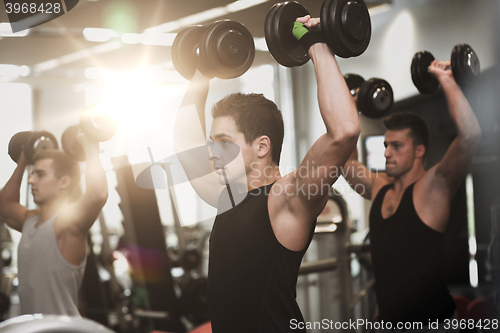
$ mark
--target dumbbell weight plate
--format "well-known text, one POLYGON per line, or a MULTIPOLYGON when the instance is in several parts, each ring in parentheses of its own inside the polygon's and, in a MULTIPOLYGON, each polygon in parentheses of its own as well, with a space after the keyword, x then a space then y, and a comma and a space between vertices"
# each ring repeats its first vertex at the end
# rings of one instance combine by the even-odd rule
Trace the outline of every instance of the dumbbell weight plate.
POLYGON ((467 44, 458 44, 453 48, 451 56, 452 72, 456 81, 459 85, 463 85, 474 81, 474 80, 480 73, 480 64, 479 59, 476 52, 467 44))
POLYGON ((78 125, 74 125, 67 128, 63 133, 61 139, 62 148, 65 153, 72 159, 78 161, 85 161, 85 153, 82 146, 77 140, 77 136, 80 126, 78 125))
POLYGON ((19 159, 22 150, 24 145, 26 145, 29 138, 32 134, 34 132, 28 131, 23 131, 17 133, 13 135, 9 142, 8 149, 8 153, 12 160, 17 163, 19 159))
POLYGON ((33 164, 33 158, 35 154, 40 151, 49 149, 53 149, 57 150, 59 147, 56 138, 50 133, 46 131, 39 131, 33 133, 28 140, 24 149, 25 154, 28 164, 33 164))
POLYGON ((371 19, 367 8, 363 0, 325 0, 321 8, 320 21, 321 26, 326 42, 332 51, 340 57, 345 58, 353 57, 361 55, 367 48, 371 38, 371 19))
POLYGON ((206 28, 202 26, 191 26, 181 30, 174 39, 171 49, 171 56, 174 67, 186 80, 191 80, 197 67, 198 57, 198 50, 201 39, 206 28))
POLYGON ((439 81, 429 73, 428 69, 433 60, 435 59, 432 54, 427 51, 416 52, 412 60, 411 67, 411 76, 413 82, 421 94, 431 94, 436 92, 439 88, 439 81))
POLYGON ((214 76, 223 79, 230 79, 238 77, 245 73, 249 69, 253 62, 255 54, 255 47, 253 38, 248 29, 238 22, 229 20, 221 20, 214 23, 207 27, 203 35, 200 45, 200 55, 201 67, 214 76))
POLYGON ((360 88, 363 83, 365 82, 364 78, 359 75, 355 74, 349 74, 344 74, 344 78, 348 87, 348 88, 353 96, 355 95, 356 89, 360 88))
POLYGON ((114 118, 108 114, 98 109, 100 108, 93 106, 85 108, 80 115, 80 127, 83 133, 92 140, 98 142, 102 142, 110 140, 117 132, 117 124, 114 118))
POLYGON ((273 58, 280 64, 286 67, 291 67, 300 66, 306 63, 309 59, 308 51, 303 48, 297 39, 293 36, 292 31, 293 25, 298 17, 309 15, 308 11, 301 5, 294 1, 289 1, 282 3, 278 3, 273 6, 266 17, 265 24, 265 37, 268 48, 273 58))
POLYGON ((382 79, 376 78, 371 78, 361 85, 358 95, 357 104, 358 109, 361 113, 370 118, 382 118, 388 114, 394 102, 393 92, 392 88, 388 82, 382 79))

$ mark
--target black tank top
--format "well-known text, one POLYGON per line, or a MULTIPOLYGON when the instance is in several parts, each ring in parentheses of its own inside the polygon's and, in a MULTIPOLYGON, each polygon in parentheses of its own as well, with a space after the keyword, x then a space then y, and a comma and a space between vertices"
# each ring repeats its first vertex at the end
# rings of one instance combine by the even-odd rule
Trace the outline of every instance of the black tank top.
POLYGON ((210 239, 208 283, 208 292, 211 322, 214 333, 277 332, 305 332, 305 330, 291 329, 299 323, 304 321, 295 299, 298 272, 302 258, 311 240, 314 228, 311 229, 311 237, 305 249, 301 251, 291 251, 279 243, 272 229, 268 212, 268 195, 272 184, 251 190, 244 200, 233 208, 217 216, 215 220, 210 239))
POLYGON ((443 320, 452 316, 455 309, 454 301, 446 287, 443 277, 443 247, 444 235, 430 228, 419 218, 414 207, 413 198, 413 192, 414 184, 408 186, 395 213, 387 219, 383 218, 381 213, 383 200, 387 191, 393 186, 391 184, 383 187, 379 192, 373 202, 370 212, 370 232, 371 254, 376 282, 375 288, 379 310, 378 321, 402 322, 407 321, 428 323, 428 320, 443 320))

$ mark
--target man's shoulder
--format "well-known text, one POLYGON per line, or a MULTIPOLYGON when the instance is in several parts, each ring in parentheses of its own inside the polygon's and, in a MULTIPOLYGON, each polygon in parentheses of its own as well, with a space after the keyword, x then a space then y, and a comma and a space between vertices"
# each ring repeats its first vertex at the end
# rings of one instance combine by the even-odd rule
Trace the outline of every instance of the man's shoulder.
POLYGON ((382 188, 383 188, 394 183, 394 178, 389 176, 384 172, 379 172, 381 173, 377 173, 377 177, 374 178, 372 185, 372 191, 371 195, 372 201, 374 200, 382 188))
POLYGON ((27 211, 23 222, 23 226, 27 224, 28 223, 36 223, 39 217, 40 211, 37 209, 33 210, 29 210, 27 211))

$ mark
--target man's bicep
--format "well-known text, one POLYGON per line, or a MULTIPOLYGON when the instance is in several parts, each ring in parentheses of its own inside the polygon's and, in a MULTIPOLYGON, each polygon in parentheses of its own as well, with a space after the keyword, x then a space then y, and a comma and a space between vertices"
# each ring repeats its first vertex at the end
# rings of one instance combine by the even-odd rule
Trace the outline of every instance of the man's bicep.
POLYGON ((300 182, 311 183, 327 182, 331 185, 335 182, 342 173, 343 167, 352 151, 351 147, 345 142, 331 140, 327 134, 325 134, 316 141, 309 150, 299 166, 296 173, 297 177, 300 182))
POLYGON ((20 232, 21 232, 25 220, 34 214, 28 214, 31 212, 27 208, 23 206, 18 203, 11 203, 2 208, 2 218, 9 227, 20 232))
POLYGON ((107 201, 108 195, 96 196, 93 192, 86 191, 74 202, 60 209, 55 221, 56 227, 56 233, 63 232, 69 232, 78 237, 86 237, 90 229, 98 217, 107 201))
POLYGON ((436 172, 428 173, 428 177, 435 177, 437 182, 441 179, 444 180, 443 185, 451 192, 455 192, 466 173, 472 160, 474 154, 475 148, 462 143, 460 140, 455 139, 446 152, 443 158, 434 168, 436 172))

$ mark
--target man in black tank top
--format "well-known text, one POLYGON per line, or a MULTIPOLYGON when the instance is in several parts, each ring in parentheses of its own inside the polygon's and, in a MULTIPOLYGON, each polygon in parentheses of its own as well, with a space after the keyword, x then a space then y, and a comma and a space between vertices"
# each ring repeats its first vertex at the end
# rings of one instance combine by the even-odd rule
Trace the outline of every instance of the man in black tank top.
POLYGON ((440 162, 428 170, 424 169, 424 159, 429 142, 429 131, 427 123, 419 116, 409 113, 395 113, 383 120, 386 128, 385 141, 386 173, 371 173, 364 165, 357 161, 357 151, 353 153, 344 169, 348 183, 364 197, 373 201, 369 216, 371 251, 376 282, 375 288, 379 309, 378 320, 392 323, 405 322, 421 322, 425 326, 430 320, 443 322, 454 315, 455 305, 443 279, 443 236, 448 220, 451 200, 467 170, 481 137, 481 128, 465 96, 452 75, 449 61, 439 62, 435 60, 428 69, 440 82, 449 110, 451 118, 457 130, 457 135, 440 162))
POLYGON ((214 118, 209 136, 212 142, 207 148, 205 138, 205 108, 209 79, 197 70, 189 86, 177 116, 174 128, 174 149, 196 192, 205 201, 218 208, 210 240, 208 288, 210 314, 214 333, 275 332, 305 332, 304 322, 296 301, 296 284, 301 260, 311 240, 316 219, 326 204, 331 186, 336 180, 338 168, 344 165, 355 146, 360 131, 358 113, 332 53, 326 44, 318 41, 314 32, 307 30, 320 24, 318 19, 307 16, 300 19, 298 39, 308 50, 315 67, 319 94, 320 111, 326 127, 326 133, 315 142, 296 171, 281 177, 279 170, 279 161, 284 132, 282 115, 275 104, 260 94, 231 94, 214 105, 212 112, 214 118))

